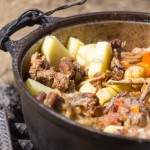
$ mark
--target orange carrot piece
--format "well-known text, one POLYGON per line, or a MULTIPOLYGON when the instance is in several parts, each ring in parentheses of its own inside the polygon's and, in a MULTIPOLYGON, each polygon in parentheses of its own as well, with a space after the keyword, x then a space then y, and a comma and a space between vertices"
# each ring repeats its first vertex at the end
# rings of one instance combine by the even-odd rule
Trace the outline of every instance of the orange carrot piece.
POLYGON ((150 64, 150 52, 148 52, 144 54, 142 58, 142 61, 145 63, 150 64))
POLYGON ((140 111, 139 106, 132 106, 132 109, 131 107, 132 112, 137 113, 141 112, 140 111))
POLYGON ((150 66, 146 68, 146 72, 147 76, 150 76, 150 66))
POLYGON ((130 67, 130 63, 124 60, 121 62, 126 66, 124 67, 129 68, 130 67))

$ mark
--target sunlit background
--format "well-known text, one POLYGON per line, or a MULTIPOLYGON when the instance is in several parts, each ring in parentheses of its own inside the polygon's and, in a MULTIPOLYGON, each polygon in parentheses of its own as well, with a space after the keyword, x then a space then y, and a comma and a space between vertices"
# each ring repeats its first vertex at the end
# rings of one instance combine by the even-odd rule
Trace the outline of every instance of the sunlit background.
MULTIPOLYGON (((82 6, 77 6, 69 9, 55 13, 54 16, 57 16, 62 17, 67 16, 84 13, 99 11, 135 11, 146 12, 150 12, 150 0, 87 0, 87 2, 82 6)), ((1 28, 9 22, 17 18, 20 14, 26 10, 33 8, 38 8, 44 11, 47 11, 57 7, 66 3, 70 3, 78 0, 0 0, 0 28, 1 28)), ((0 83, 4 82, 7 83, 14 83, 14 81, 11 69, 11 57, 10 55, 3 52, 0 52, 0 83)), ((19 32, 13 36, 13 39, 18 39, 22 37, 31 31, 32 30, 28 28, 19 32)))

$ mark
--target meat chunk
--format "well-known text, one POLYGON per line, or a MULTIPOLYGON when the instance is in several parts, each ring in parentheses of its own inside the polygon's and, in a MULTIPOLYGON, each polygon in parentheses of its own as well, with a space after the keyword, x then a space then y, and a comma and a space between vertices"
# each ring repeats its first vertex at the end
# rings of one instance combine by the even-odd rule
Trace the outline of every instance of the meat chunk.
POLYGON ((85 93, 77 92, 76 93, 70 94, 65 94, 63 97, 68 100, 72 107, 79 107, 83 110, 82 111, 83 114, 81 115, 90 116, 95 116, 99 115, 100 111, 99 106, 100 106, 98 98, 93 94, 89 93, 85 93))
POLYGON ((145 99, 150 97, 150 93, 149 95, 150 89, 150 83, 143 85, 142 90, 141 96, 140 96, 139 100, 141 104, 142 104, 145 99))
POLYGON ((120 39, 113 39, 115 40, 111 40, 111 45, 112 49, 120 49, 122 45, 122 43, 120 39))
POLYGON ((32 79, 38 81, 47 86, 51 87, 52 85, 54 76, 56 73, 55 69, 52 67, 50 67, 49 63, 47 61, 43 60, 42 59, 41 54, 37 52, 36 53, 32 55, 31 60, 31 65, 29 70, 29 74, 32 79))
POLYGON ((138 126, 142 127, 146 126, 148 122, 147 121, 147 117, 148 111, 142 112, 141 112, 140 108, 140 104, 139 99, 140 95, 139 92, 132 92, 130 93, 126 91, 123 92, 119 94, 115 97, 108 103, 104 105, 104 113, 107 115, 110 111, 118 114, 119 119, 125 127, 138 126), (135 108, 139 109, 137 111, 133 111, 134 107, 135 108))
MULTIPOLYGON (((53 67, 51 67, 47 70, 43 69, 39 70, 36 71, 36 76, 34 80, 38 81, 43 84, 49 87, 53 87, 52 86, 55 74, 57 74, 57 73, 53 67)), ((33 80, 32 76, 31 77, 33 80)))
POLYGON ((56 73, 53 79, 52 89, 53 88, 59 89, 61 91, 65 91, 69 89, 69 90, 73 90, 74 88, 74 82, 69 79, 65 74, 61 73, 57 73, 57 75, 56 73))
POLYGON ((142 59, 143 54, 141 53, 125 52, 121 52, 121 58, 126 61, 132 64, 134 64, 140 62, 142 59))
POLYGON ((123 46, 122 41, 119 39, 115 39, 110 41, 113 52, 113 56, 114 55, 118 58, 120 59, 121 57, 121 49, 123 46))
POLYGON ((123 79, 125 71, 125 67, 123 63, 121 63, 121 62, 117 57, 113 57, 112 61, 111 62, 112 79, 115 80, 119 80, 123 79))
POLYGON ((132 108, 136 106, 136 107, 140 107, 140 105, 138 101, 138 99, 132 98, 129 98, 125 99, 125 100, 124 104, 119 107, 117 111, 119 115, 121 120, 124 122, 124 126, 130 127, 134 125, 135 127, 135 125, 138 126, 143 127, 147 125, 146 113, 140 112, 141 111, 137 112, 133 112, 132 109, 132 108))
POLYGON ((44 102, 45 105, 51 108, 53 108, 58 111, 61 112, 62 110, 62 104, 64 104, 65 100, 59 95, 55 93, 50 93, 47 97, 44 102))
POLYGON ((44 102, 44 101, 46 98, 46 93, 43 91, 41 91, 41 93, 40 91, 36 97, 36 99, 40 102, 44 102))
POLYGON ((73 59, 72 59, 69 57, 63 57, 61 60, 60 65, 59 63, 59 68, 60 72, 65 74, 66 76, 75 81, 75 83, 78 83, 82 81, 85 75, 85 71, 84 70, 80 65, 78 62, 74 62, 73 59))
POLYGON ((111 78, 112 75, 110 71, 108 69, 106 72, 101 74, 102 73, 96 73, 94 76, 94 78, 92 78, 91 77, 90 82, 97 90, 103 87, 103 82, 104 82, 111 78))
POLYGON ((103 87, 103 82, 104 82, 111 78, 111 74, 112 75, 110 71, 108 70, 107 69, 106 73, 96 73, 93 78, 87 79, 87 80, 80 83, 80 88, 82 86, 87 82, 91 83, 97 90, 103 87))
POLYGON ((115 109, 114 105, 117 100, 121 98, 126 98, 128 96, 129 92, 128 91, 124 91, 120 93, 116 96, 117 97, 112 98, 110 102, 104 104, 104 112, 105 114, 109 112, 110 111, 115 111, 115 109))
POLYGON ((121 125, 121 121, 119 119, 118 114, 113 112, 109 112, 106 116, 106 114, 99 118, 98 126, 100 130, 101 130, 108 126, 109 125, 121 125))
POLYGON ((69 77, 71 77, 75 76, 75 72, 73 64, 73 60, 69 57, 63 57, 61 60, 60 65, 59 63, 59 68, 60 72, 65 74, 69 77))
POLYGON ((66 91, 70 91, 74 89, 75 85, 74 86, 74 81, 69 78, 66 74, 62 73, 56 71, 54 67, 50 66, 48 62, 45 60, 43 60, 40 53, 36 52, 36 53, 32 55, 31 60, 31 66, 29 70, 30 77, 34 80, 35 80, 49 87, 55 88, 59 89, 59 90, 64 92, 66 91))

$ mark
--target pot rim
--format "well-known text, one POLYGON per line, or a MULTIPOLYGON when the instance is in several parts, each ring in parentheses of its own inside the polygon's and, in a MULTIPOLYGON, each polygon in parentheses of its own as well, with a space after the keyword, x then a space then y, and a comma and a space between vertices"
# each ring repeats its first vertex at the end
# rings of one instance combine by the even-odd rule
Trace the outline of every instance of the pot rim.
MULTIPOLYGON (((18 58, 13 59, 13 71, 15 78, 17 84, 19 88, 19 91, 24 92, 30 98, 30 102, 34 103, 35 107, 41 110, 42 110, 43 117, 45 117, 50 120, 46 115, 50 114, 51 115, 62 125, 61 123, 63 122, 66 126, 72 126, 74 129, 74 131, 77 131, 81 133, 84 133, 90 136, 90 135, 97 136, 102 136, 106 138, 112 138, 121 140, 125 140, 137 142, 139 143, 146 142, 150 143, 150 139, 145 139, 133 137, 124 136, 115 134, 112 134, 100 131, 93 128, 82 125, 56 112, 51 109, 48 108, 43 104, 37 101, 33 95, 29 92, 25 86, 24 82, 21 76, 19 67, 18 63, 19 55, 17 55, 18 58)), ((139 22, 146 23, 150 24, 150 13, 140 12, 122 11, 106 11, 104 12, 95 12, 78 15, 69 16, 69 17, 62 18, 54 23, 59 23, 70 20, 80 17, 99 15, 101 16, 106 15, 126 15, 133 16, 135 15, 139 17, 143 17, 143 19, 139 20, 131 20, 133 19, 127 20, 121 20, 123 19, 117 20, 113 20, 110 18, 107 19, 109 20, 105 20, 102 22, 111 21, 115 21, 113 22, 120 21, 129 22, 129 21, 137 23, 139 22)), ((59 29, 55 28, 52 32, 59 30, 59 29)), ((78 23, 80 24, 84 24, 87 22, 82 22, 84 23, 78 23)), ((34 31, 38 33, 38 29, 34 31)), ((21 63, 23 59, 24 58, 21 58, 21 63)), ((48 24, 49 27, 52 24, 48 24)), ((63 28, 67 28, 69 26, 67 26, 63 28)), ((42 38, 44 37, 40 37, 40 39, 42 38)), ((45 33, 44 38, 46 35, 45 33)), ((30 45, 33 46, 34 44, 30 45)), ((22 50, 25 51, 25 50, 26 49, 22 50)), ((27 39, 28 40, 31 38, 27 39)), ((30 49, 29 47, 28 50, 30 49)))

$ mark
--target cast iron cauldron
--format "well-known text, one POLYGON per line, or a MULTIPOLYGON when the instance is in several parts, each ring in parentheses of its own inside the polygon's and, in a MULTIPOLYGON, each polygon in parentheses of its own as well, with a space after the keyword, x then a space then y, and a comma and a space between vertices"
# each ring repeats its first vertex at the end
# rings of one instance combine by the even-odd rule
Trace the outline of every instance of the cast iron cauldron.
POLYGON ((13 58, 13 70, 16 82, 21 96, 21 100, 24 117, 29 131, 29 135, 36 149, 41 150, 134 150, 132 149, 141 150, 150 150, 150 140, 146 140, 142 139, 125 137, 117 135, 109 134, 101 132, 89 127, 85 127, 73 121, 68 119, 52 110, 46 107, 41 103, 37 102, 37 100, 29 93, 24 84, 26 77, 27 72, 29 68, 31 55, 36 51, 40 50, 41 44, 45 35, 50 34, 56 35, 65 46, 69 37, 72 36, 79 38, 85 43, 93 43, 99 40, 108 40, 116 38, 120 38, 122 40, 127 42, 127 50, 130 50, 135 47, 146 47, 150 46, 150 13, 117 12, 102 12, 92 13, 68 17, 66 18, 49 18, 41 17, 35 21, 34 17, 33 12, 28 15, 21 17, 17 20, 10 23, 3 28, 0 32, 0 40, 1 48, 5 51, 9 51, 13 58), (11 41, 8 37, 16 31, 28 25, 33 25, 35 24, 41 24, 41 27, 31 33, 25 37, 18 41, 11 41))

